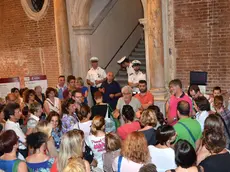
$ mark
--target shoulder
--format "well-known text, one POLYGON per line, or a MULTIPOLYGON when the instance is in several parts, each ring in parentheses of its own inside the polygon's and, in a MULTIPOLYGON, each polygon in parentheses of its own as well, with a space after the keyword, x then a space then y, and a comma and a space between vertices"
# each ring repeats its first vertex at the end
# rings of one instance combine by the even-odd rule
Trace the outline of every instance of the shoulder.
POLYGON ((27 171, 27 166, 26 162, 19 160, 17 161, 20 161, 18 165, 18 172, 21 172, 19 171, 23 172, 27 171))

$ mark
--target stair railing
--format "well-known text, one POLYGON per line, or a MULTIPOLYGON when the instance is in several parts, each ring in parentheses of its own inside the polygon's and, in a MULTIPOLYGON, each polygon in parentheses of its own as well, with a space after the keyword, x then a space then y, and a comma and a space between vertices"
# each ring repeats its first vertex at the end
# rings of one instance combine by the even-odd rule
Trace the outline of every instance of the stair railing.
POLYGON ((138 26, 141 25, 139 23, 139 21, 131 32, 127 37, 124 42, 123 42, 119 48, 108 63, 105 67, 104 69, 106 70, 107 68, 116 56, 122 48, 124 45, 129 39, 138 26))

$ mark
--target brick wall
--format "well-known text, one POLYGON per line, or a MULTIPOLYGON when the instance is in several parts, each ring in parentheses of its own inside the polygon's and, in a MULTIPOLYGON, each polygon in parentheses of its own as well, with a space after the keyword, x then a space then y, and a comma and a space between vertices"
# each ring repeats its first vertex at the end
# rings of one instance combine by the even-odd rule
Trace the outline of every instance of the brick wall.
POLYGON ((54 16, 53 7, 53 3, 51 0, 49 9, 45 17, 38 22, 29 19, 22 8, 20 0, 0 0, 0 58, 1 62, 0 73, 0 77, 10 77, 19 76, 22 78, 26 75, 46 74, 48 78, 48 85, 53 86, 56 84, 58 75, 59 75, 57 53, 55 30, 54 16))
POLYGON ((189 71, 196 70, 208 71, 208 90, 210 91, 212 87, 217 86, 221 86, 225 90, 229 89, 230 83, 230 19, 229 21, 230 13, 230 0, 174 0, 174 6, 175 14, 174 18, 175 26, 175 45, 177 53, 177 77, 181 79, 186 87, 189 83, 189 71))

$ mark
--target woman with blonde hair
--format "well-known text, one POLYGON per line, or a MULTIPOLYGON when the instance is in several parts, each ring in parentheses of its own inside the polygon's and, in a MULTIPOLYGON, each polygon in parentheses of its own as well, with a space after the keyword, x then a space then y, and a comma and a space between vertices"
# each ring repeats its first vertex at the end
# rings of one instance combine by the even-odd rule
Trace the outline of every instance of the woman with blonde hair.
POLYGON ((51 137, 52 129, 52 125, 47 121, 40 121, 36 127, 35 130, 35 132, 42 132, 46 134, 48 138, 47 143, 47 154, 51 157, 57 157, 58 153, 57 154, 57 150, 55 146, 55 143, 52 136, 51 137))
POLYGON ((84 167, 86 172, 90 172, 90 168, 89 163, 85 160, 83 158, 83 151, 84 135, 83 131, 74 129, 74 130, 69 131, 63 135, 59 153, 58 157, 56 161, 51 169, 51 172, 63 172, 66 167, 67 165, 68 167, 68 160, 70 160, 72 158, 77 158, 83 161, 84 163, 84 167))
POLYGON ((63 172, 86 172, 84 162, 81 158, 70 158, 68 161, 68 163, 66 167, 64 168, 63 172))
POLYGON ((93 133, 86 138, 86 143, 91 149, 94 154, 94 157, 95 159, 98 163, 97 167, 102 170, 103 170, 103 162, 102 155, 106 152, 105 149, 105 121, 104 117, 100 116, 95 116, 93 119, 91 127, 91 133, 93 133))
POLYGON ((115 158, 119 156, 120 155, 121 141, 119 137, 116 133, 107 133, 105 137, 105 142, 106 152, 107 153, 103 154, 104 167, 104 171, 107 172, 113 172, 112 165, 113 162, 115 158))
POLYGON ((136 131, 128 135, 126 139, 124 141, 122 145, 121 152, 121 156, 117 157, 114 161, 112 165, 113 169, 113 171, 118 172, 128 172, 126 171, 134 172, 138 172, 141 167, 145 164, 149 163, 150 161, 150 156, 147 142, 143 133, 136 131))
POLYGON ((143 128, 137 131, 143 132, 142 133, 144 134, 147 141, 148 145, 155 145, 156 143, 156 130, 154 128, 156 127, 158 120, 157 122, 157 117, 155 111, 151 110, 152 109, 148 109, 143 111, 140 119, 140 123, 143 128))

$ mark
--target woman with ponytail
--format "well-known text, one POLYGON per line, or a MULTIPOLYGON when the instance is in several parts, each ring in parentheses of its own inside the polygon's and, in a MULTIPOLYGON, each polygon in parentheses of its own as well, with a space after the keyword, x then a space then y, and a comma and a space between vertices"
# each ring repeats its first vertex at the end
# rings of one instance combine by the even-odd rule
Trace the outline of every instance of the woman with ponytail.
POLYGON ((100 116, 95 116, 93 119, 91 127, 91 135, 89 135, 86 139, 86 144, 90 147, 94 154, 94 157, 95 159, 98 163, 97 167, 102 170, 103 170, 103 162, 102 155, 106 152, 105 149, 105 122, 104 117, 100 116))

